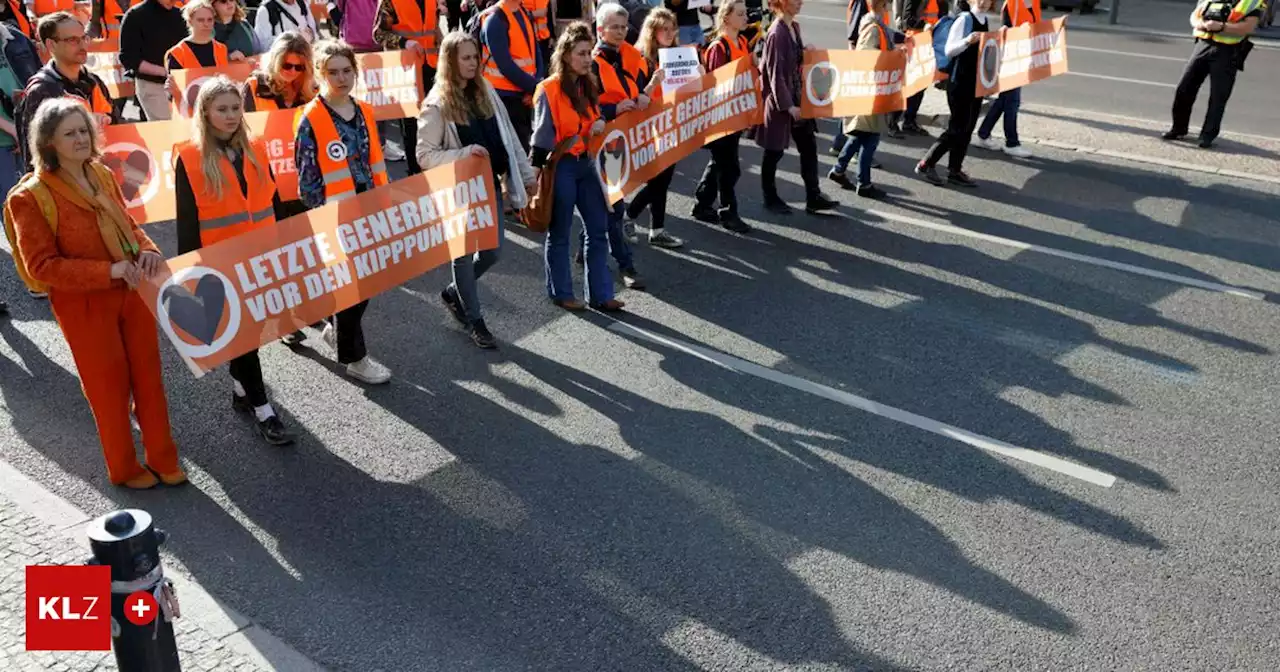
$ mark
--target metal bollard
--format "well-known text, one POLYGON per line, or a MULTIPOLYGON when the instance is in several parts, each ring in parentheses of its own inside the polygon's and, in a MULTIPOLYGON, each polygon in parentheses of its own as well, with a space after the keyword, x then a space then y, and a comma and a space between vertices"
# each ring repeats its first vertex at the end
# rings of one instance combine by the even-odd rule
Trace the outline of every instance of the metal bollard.
POLYGON ((153 517, 144 510, 130 509, 106 514, 92 521, 86 528, 94 558, 89 563, 109 566, 111 570, 111 623, 113 648, 119 672, 180 672, 180 664, 171 620, 179 616, 176 598, 171 581, 164 576, 159 550, 166 538, 165 532, 153 527, 153 517), (148 623, 138 626, 126 616, 126 607, 147 612, 138 606, 136 597, 132 604, 127 604, 130 597, 141 591, 154 596, 156 612, 148 623))

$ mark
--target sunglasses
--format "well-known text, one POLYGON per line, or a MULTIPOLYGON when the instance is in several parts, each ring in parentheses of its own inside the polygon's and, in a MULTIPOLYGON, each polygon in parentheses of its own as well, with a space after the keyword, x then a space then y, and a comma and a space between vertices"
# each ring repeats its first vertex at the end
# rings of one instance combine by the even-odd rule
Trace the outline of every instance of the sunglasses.
POLYGON ((280 66, 282 70, 290 71, 303 72, 305 71, 307 67, 305 64, 291 63, 284 63, 280 66))

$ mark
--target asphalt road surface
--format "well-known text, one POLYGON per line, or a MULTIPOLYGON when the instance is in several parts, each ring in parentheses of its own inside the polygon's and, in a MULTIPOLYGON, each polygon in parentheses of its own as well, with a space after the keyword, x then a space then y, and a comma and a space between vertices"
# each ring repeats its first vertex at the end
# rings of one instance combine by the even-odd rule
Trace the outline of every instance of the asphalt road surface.
MULTIPOLYGON (((844 204, 833 217, 765 216, 757 199, 759 151, 744 150, 744 214, 758 230, 743 238, 688 220, 689 196, 706 153, 681 164, 668 226, 690 243, 681 251, 637 250, 650 292, 623 292, 629 312, 619 319, 561 313, 544 299, 539 238, 519 228, 507 232, 503 259, 480 284, 489 326, 503 342, 497 353, 474 349, 438 301, 448 271, 435 271, 374 299, 366 320, 370 348, 396 375, 391 385, 369 389, 345 380, 317 336, 298 354, 274 344, 261 353, 272 398, 301 441, 294 448, 268 448, 232 409, 225 369, 198 380, 163 346, 175 433, 194 483, 185 489, 130 493, 109 486, 74 367, 46 305, 25 298, 11 272, 0 275, 13 315, 0 321, 0 457, 93 514, 124 506, 148 508, 170 535, 171 557, 216 596, 332 670, 1274 670, 1280 654, 1278 391, 1280 260, 1275 226, 1280 188, 1042 148, 1024 163, 974 149, 967 169, 983 183, 976 192, 934 188, 908 176, 924 144, 884 142, 877 178, 892 199, 869 205, 827 183, 844 204)), ((801 199, 796 157, 786 157, 780 176, 784 198, 801 199)), ((172 252, 173 230, 163 223, 150 230, 172 252)))
MULTIPOLYGON (((1169 124, 1174 91, 1194 44, 1188 39, 1109 32, 1072 31, 1068 18, 1068 52, 1069 74, 1039 82, 1024 90, 1023 103, 1061 107, 1064 114, 1085 116, 1089 112, 1136 117, 1169 124)), ((1280 139, 1280 92, 1274 84, 1274 73, 1280 70, 1280 49, 1255 48, 1249 57, 1245 71, 1239 73, 1223 122, 1223 133, 1239 133, 1280 139)), ((844 25, 844 2, 840 0, 806 0, 800 19, 806 40, 826 48, 845 48, 844 25)), ((1207 80, 1201 91, 1192 115, 1192 125, 1198 127, 1203 119, 1210 89, 1207 80)))

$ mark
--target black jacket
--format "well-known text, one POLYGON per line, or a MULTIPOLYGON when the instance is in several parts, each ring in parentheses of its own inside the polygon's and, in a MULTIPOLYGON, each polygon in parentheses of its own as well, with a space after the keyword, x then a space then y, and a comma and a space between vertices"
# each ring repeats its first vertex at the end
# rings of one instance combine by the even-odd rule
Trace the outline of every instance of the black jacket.
POLYGON ((57 70, 54 60, 50 60, 30 78, 18 104, 15 118, 19 145, 28 171, 31 167, 30 159, 27 155, 27 141, 29 126, 40 104, 49 99, 69 95, 91 102, 93 89, 98 88, 107 101, 113 105, 112 123, 121 123, 115 112, 115 105, 104 82, 86 68, 82 67, 77 79, 73 82, 57 70))

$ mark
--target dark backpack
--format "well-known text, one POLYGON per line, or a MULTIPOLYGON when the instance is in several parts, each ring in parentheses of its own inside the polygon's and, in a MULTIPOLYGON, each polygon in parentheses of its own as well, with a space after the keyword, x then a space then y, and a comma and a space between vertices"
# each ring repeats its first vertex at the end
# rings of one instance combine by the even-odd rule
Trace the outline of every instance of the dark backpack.
MULTIPOLYGON (((284 17, 287 17, 292 24, 294 21, 292 15, 286 13, 278 0, 268 0, 259 6, 258 11, 264 10, 268 13, 269 24, 271 25, 273 33, 278 35, 282 30, 284 17)), ((308 6, 308 0, 296 0, 304 19, 310 18, 310 12, 308 6)), ((300 31, 304 26, 295 24, 294 29, 300 31)))
POLYGON ((480 44, 484 46, 483 33, 483 29, 484 23, 491 14, 498 10, 499 4, 493 0, 479 0, 472 5, 474 5, 472 14, 465 24, 466 31, 480 44))

